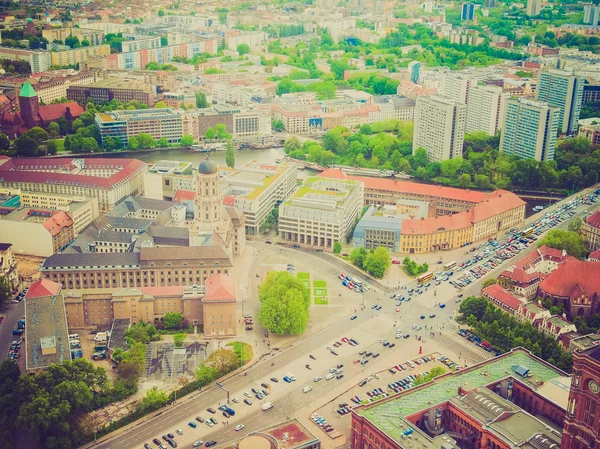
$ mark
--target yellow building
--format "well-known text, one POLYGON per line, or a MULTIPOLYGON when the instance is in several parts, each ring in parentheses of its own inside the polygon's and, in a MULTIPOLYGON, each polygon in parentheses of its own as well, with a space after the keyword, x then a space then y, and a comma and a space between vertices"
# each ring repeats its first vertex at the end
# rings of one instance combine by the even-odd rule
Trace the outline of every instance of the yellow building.
POLYGON ((76 48, 69 50, 51 52, 51 64, 54 66, 65 66, 79 64, 86 62, 89 58, 96 57, 102 57, 110 55, 110 45, 104 44, 102 45, 92 46, 76 48))

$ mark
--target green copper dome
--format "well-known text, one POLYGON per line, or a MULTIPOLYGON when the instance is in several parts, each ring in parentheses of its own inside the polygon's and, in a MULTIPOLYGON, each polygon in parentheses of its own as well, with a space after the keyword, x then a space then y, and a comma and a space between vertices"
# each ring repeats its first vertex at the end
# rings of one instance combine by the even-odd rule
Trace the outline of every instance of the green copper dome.
POLYGON ((37 95, 37 94, 29 82, 25 82, 23 85, 19 94, 20 97, 29 97, 29 98, 38 96, 37 95))

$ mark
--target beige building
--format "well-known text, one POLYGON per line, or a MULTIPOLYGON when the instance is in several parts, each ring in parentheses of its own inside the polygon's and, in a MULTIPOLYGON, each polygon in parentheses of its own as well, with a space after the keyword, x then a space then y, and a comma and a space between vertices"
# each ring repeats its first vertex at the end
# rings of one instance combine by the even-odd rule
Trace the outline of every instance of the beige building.
POLYGON ((75 238, 75 230, 74 221, 67 212, 61 211, 24 208, 20 208, 6 215, 0 217, 0 235, 11 243, 15 253, 47 257, 60 252, 75 238))
POLYGON ((141 194, 144 190, 144 174, 146 170, 146 163, 135 159, 103 158, 55 158, 51 159, 33 158, 18 158, 12 159, 5 156, 0 156, 0 188, 17 189, 29 192, 36 192, 81 197, 97 197, 99 210, 103 212, 111 209, 123 198, 129 195, 141 194))
POLYGON ((419 147, 425 149, 429 160, 438 162, 457 157, 461 157, 464 138, 466 117, 466 105, 440 96, 433 96, 429 97, 417 97, 415 109, 415 123, 413 141, 413 155, 419 147))
POLYGON ((507 96, 499 86, 475 85, 470 85, 468 93, 468 98, 466 118, 465 133, 471 133, 477 131, 483 131, 489 135, 494 136, 499 129, 500 123, 503 113, 504 103, 507 96))
POLYGON ((207 278, 215 274, 229 274, 232 267, 231 258, 222 246, 199 246, 195 247, 142 247, 139 252, 109 253, 82 253, 56 254, 46 259, 39 270, 43 276, 62 285, 65 289, 132 288, 183 285, 202 285, 207 278))
POLYGON ((590 250, 595 250, 600 249, 600 212, 597 211, 584 219, 582 227, 582 233, 586 247, 590 250))
POLYGON ((62 99, 67 97, 67 83, 65 79, 54 79, 49 81, 44 82, 40 82, 34 85, 35 89, 40 101, 46 104, 50 104, 53 101, 62 99))
POLYGON ((21 207, 32 208, 37 208, 53 210, 60 210, 68 212, 74 223, 75 236, 79 235, 87 226, 99 216, 98 198, 89 197, 79 197, 64 195, 51 194, 40 192, 20 192, 21 207))
POLYGON ((86 62, 89 58, 100 57, 104 57, 110 55, 110 45, 104 44, 99 45, 75 48, 70 50, 56 51, 51 51, 51 60, 52 66, 65 66, 79 64, 86 62))
POLYGON ((343 242, 352 231, 354 225, 362 210, 364 198, 364 189, 362 183, 350 180, 330 179, 312 177, 306 179, 289 200, 283 202, 279 208, 279 234, 281 240, 291 243, 332 250, 336 241, 343 242))
POLYGON ((42 37, 47 39, 51 43, 56 40, 60 40, 64 43, 68 36, 78 37, 79 41, 87 40, 91 46, 95 46, 99 45, 104 41, 105 32, 87 28, 71 27, 64 28, 60 28, 42 29, 42 37))
POLYGON ((596 124, 592 123, 593 124, 588 124, 581 126, 579 126, 578 131, 578 137, 582 137, 586 139, 592 143, 592 145, 600 145, 600 124, 596 124))
POLYGON ((0 275, 8 280, 12 291, 15 292, 20 284, 20 279, 15 258, 12 249, 12 243, 0 243, 0 275))
POLYGON ((222 274, 218 274, 207 279, 205 285, 205 294, 202 300, 204 318, 203 316, 204 333, 206 337, 224 337, 235 336, 237 327, 236 304, 236 293, 233 278, 222 274))

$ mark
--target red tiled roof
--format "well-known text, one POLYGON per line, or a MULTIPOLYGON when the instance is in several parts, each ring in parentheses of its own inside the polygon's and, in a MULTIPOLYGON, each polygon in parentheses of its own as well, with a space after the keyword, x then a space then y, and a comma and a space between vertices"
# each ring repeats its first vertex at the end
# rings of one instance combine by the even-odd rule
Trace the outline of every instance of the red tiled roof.
POLYGON ((514 193, 502 190, 498 190, 491 193, 489 197, 475 206, 473 209, 473 222, 476 223, 483 221, 497 215, 497 214, 524 206, 526 203, 514 193))
POLYGON ((103 168, 118 169, 116 173, 108 177, 93 176, 84 174, 70 173, 45 172, 33 171, 41 169, 50 170, 73 169, 73 158, 44 159, 40 158, 14 158, 0 166, 0 177, 6 182, 26 182, 44 184, 76 185, 86 187, 109 189, 125 180, 129 179, 147 165, 143 162, 135 159, 103 158, 84 158, 84 168, 103 168))
POLYGON ((516 267, 512 270, 507 270, 503 271, 500 275, 501 276, 514 281, 522 284, 524 283, 528 283, 534 280, 540 276, 537 272, 527 273, 524 269, 516 267))
POLYGON ((590 259, 600 260, 600 250, 595 250, 590 253, 589 258, 590 259))
POLYGON ((481 291, 485 294, 495 299, 499 302, 516 311, 523 302, 504 289, 498 284, 494 284, 489 286, 481 291))
POLYGON ((73 118, 76 118, 82 115, 85 109, 76 102, 71 102, 60 104, 52 104, 39 107, 38 113, 41 118, 44 122, 49 122, 57 120, 61 117, 65 116, 68 110, 73 118))
POLYGON ((195 192, 187 190, 182 189, 178 189, 180 190, 177 190, 174 196, 172 201, 174 202, 181 203, 187 201, 192 201, 194 200, 196 195, 195 192))
POLYGON ((573 298, 575 294, 584 293, 590 296, 597 292, 600 292, 600 262, 595 262, 591 261, 585 262, 576 259, 568 258, 558 266, 556 270, 549 274, 540 284, 540 289, 550 295, 558 297, 566 297, 573 298))
POLYGON ((455 214, 419 219, 406 219, 402 221, 402 226, 401 231, 402 235, 415 235, 428 234, 437 231, 454 230, 467 228, 471 226, 470 214, 467 211, 455 214))
POLYGON ((42 297, 53 296, 57 295, 60 292, 61 284, 51 281, 47 279, 41 279, 31 284, 25 296, 26 299, 42 297))
POLYGON ((591 215, 585 218, 585 222, 591 226, 595 228, 600 228, 600 210, 598 211, 597 211, 591 215))
POLYGON ((347 175, 339 169, 327 169, 318 176, 322 177, 340 179, 349 179, 363 182, 365 189, 387 191, 451 199, 472 203, 479 203, 490 197, 491 194, 478 191, 453 188, 403 181, 397 181, 392 179, 355 176, 347 175))
POLYGON ((64 227, 70 226, 74 223, 71 217, 64 211, 60 211, 44 221, 43 225, 48 232, 53 236, 59 234, 64 227))
POLYGON ((207 278, 205 285, 205 295, 202 301, 227 301, 236 300, 234 280, 230 277, 223 274, 217 274, 207 278))

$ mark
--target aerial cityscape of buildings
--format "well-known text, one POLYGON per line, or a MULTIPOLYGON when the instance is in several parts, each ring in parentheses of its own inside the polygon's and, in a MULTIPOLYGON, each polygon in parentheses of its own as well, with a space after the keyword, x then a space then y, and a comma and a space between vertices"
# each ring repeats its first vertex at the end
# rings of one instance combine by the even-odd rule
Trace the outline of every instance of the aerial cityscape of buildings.
POLYGON ((372 0, 200 3, 157 0, 32 1, 0 4, 0 404, 0 443, 7 447, 122 448, 212 447, 221 449, 599 449, 600 443, 600 6, 590 2, 499 1, 465 2, 372 0))

